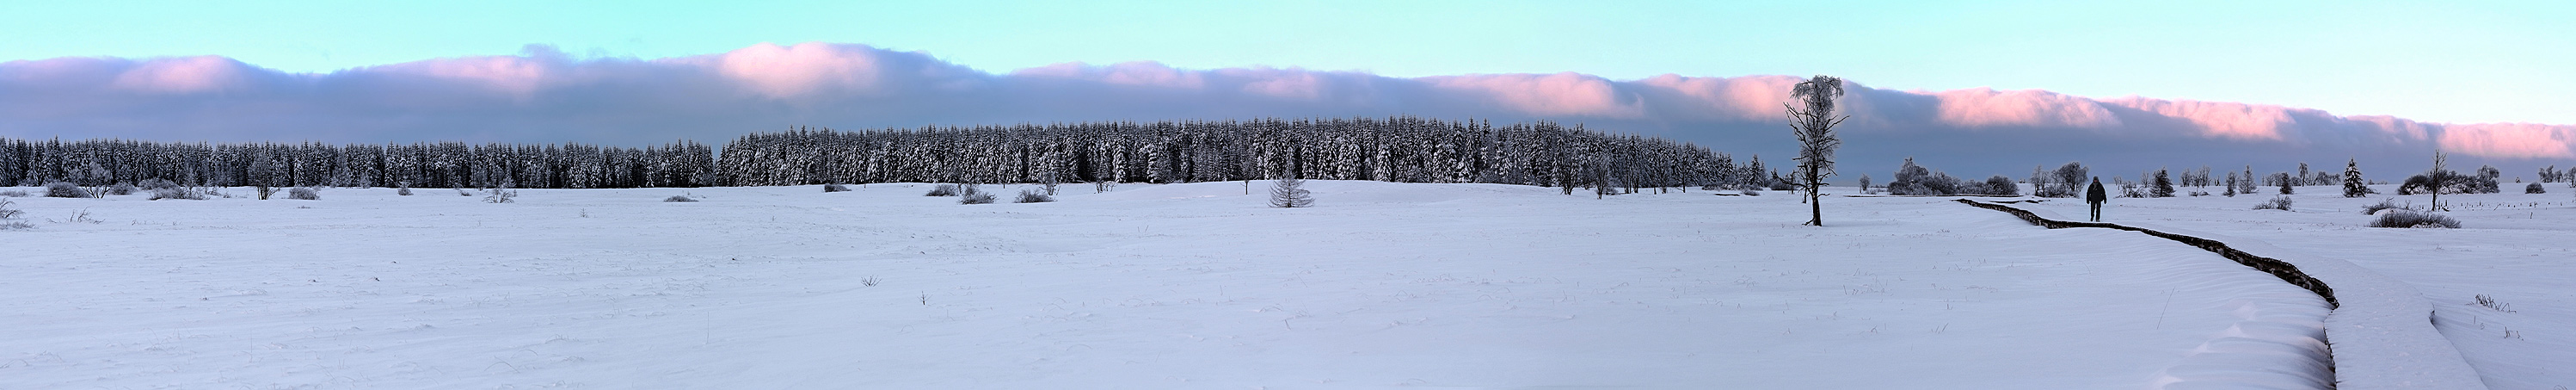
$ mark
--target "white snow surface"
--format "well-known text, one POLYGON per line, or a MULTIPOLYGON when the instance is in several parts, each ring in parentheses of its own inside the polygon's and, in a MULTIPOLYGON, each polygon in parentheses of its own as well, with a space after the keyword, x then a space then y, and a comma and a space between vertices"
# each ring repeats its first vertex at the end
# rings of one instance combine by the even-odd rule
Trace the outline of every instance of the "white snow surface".
MULTIPOLYGON (((2339 186, 2296 187, 2292 211, 2252 210, 2253 204, 2276 197, 2269 186, 2257 195, 2110 200, 2103 221, 2163 229, 2186 229, 2268 244, 2278 250, 2245 249, 2259 255, 2283 254, 2340 260, 2408 284, 2411 290, 2373 291, 2385 295, 2418 295, 2428 308, 2387 315, 2417 317, 2430 310, 2432 329, 2449 340, 2487 388, 2544 390, 2576 388, 2576 330, 2576 281, 2576 217, 2576 192, 2562 183, 2548 183, 2544 194, 2521 194, 2523 183, 2511 183, 2506 194, 2444 194, 2440 199, 2452 207, 2445 214, 2461 221, 2462 229, 2398 229, 2365 227, 2375 217, 2361 213, 2363 206, 2387 201, 2420 207, 2430 205, 2431 195, 2397 196, 2393 185, 2372 186, 2381 193, 2363 198, 2343 198, 2339 186), (2492 308, 2475 303, 2478 295, 2486 295, 2499 306, 2492 308)), ((2358 344, 2335 339, 2337 362, 2359 358, 2393 358, 2354 348, 2376 344, 2401 350, 2418 349, 2389 343, 2413 343, 2411 336, 2395 336, 2358 344)), ((2087 211, 2079 200, 2053 200, 2038 205, 2016 204, 2012 206, 2079 216, 2087 211)), ((2396 376, 2407 371, 2442 370, 2427 363, 2360 372, 2342 371, 2343 376, 2396 376)), ((2347 282, 2328 279, 2342 298, 2347 282)))
MULTIPOLYGON (((2203 250, 2129 232, 2094 229, 2049 230, 1940 198, 1826 198, 1827 227, 1800 227, 1808 209, 1792 195, 1714 196, 1702 191, 1591 197, 1526 186, 1309 181, 1319 208, 1264 208, 1266 182, 1230 182, 1124 186, 1104 195, 1070 184, 1058 203, 959 205, 953 197, 924 197, 928 184, 872 184, 830 194, 815 186, 676 189, 521 190, 516 203, 492 204, 445 189, 325 189, 317 201, 12 198, 36 227, 0 233, 0 388, 1668 388, 2321 388, 2331 382, 2322 358, 2323 300, 2203 250), (685 192, 703 202, 661 203, 685 192)), ((2521 314, 2485 314, 2444 300, 2444 331, 2530 329, 2523 344, 2566 335, 2535 319, 2566 308, 2563 284, 2425 289, 2435 295, 2476 289, 2516 304, 2521 314)), ((2118 217, 2155 203, 2119 201, 2118 217)), ((985 186, 1006 195, 1030 186, 985 186)))

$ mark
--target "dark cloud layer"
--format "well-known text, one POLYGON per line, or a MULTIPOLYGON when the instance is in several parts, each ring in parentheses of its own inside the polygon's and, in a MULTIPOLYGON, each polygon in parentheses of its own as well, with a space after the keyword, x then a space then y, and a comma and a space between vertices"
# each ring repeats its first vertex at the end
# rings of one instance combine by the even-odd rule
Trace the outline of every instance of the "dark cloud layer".
MULTIPOLYGON (((0 63, 0 138, 119 138, 164 141, 261 141, 402 142, 443 140, 644 145, 683 139, 720 142, 742 133, 805 125, 848 129, 1035 122, 1406 115, 1503 121, 1553 120, 1607 131, 1669 137, 1736 153, 1784 157, 1792 146, 1780 108, 1797 76, 1663 77, 1614 81, 1584 74, 1486 74, 1408 78, 1290 68, 1176 69, 1150 62, 1092 65, 1072 63, 993 74, 914 53, 862 46, 809 43, 787 46, 763 44, 720 54, 660 59, 577 59, 543 46, 520 55, 437 59, 316 74, 284 73, 214 56, 141 59, 65 58, 0 63)), ((2437 124, 2380 116, 2338 116, 2316 110, 2254 104, 2125 98, 2096 99, 2035 90, 1895 91, 1855 85, 1847 98, 1845 177, 1890 170, 1904 157, 1963 176, 2025 175, 2031 166, 2082 160, 2106 167, 2096 173, 2127 176, 2160 166, 2255 166, 2256 171, 2279 171, 2303 160, 2328 170, 2345 158, 2359 158, 2380 177, 2419 169, 2437 145, 2475 163, 2495 163, 2515 172, 2576 157, 2576 126, 2528 124, 2437 124)))

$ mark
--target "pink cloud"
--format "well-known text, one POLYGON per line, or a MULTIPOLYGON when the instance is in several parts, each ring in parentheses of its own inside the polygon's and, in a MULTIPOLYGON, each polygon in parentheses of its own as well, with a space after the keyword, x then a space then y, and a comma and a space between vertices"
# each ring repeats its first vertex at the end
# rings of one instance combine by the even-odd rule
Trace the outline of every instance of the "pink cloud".
POLYGON ((2281 106, 2183 100, 2161 100, 2131 96, 2107 101, 2107 103, 2186 120, 2198 125, 2203 135, 2211 137, 2246 140, 2283 140, 2282 128, 2292 122, 2290 109, 2281 106))
POLYGON ((161 58, 145 61, 119 74, 110 85, 115 88, 132 91, 157 94, 189 94, 218 92, 240 88, 248 85, 249 66, 229 58, 218 56, 195 56, 187 57, 161 58))
POLYGON ((2576 153, 2571 153, 2571 142, 2576 142, 2576 126, 2551 125, 2522 123, 2494 123, 2490 124, 2475 124, 2445 125, 2441 131, 2440 144, 2443 149, 2476 156, 2512 158, 2563 158, 2576 157, 2576 153))
POLYGON ((1697 109, 1690 111, 1707 113, 1712 118, 1765 122, 1786 122, 1783 103, 1791 100, 1790 91, 1793 86, 1805 79, 1780 75, 1765 75, 1728 78, 1720 77, 1686 77, 1673 74, 1666 74, 1636 81, 1640 85, 1671 90, 1692 100, 1681 106, 1697 109))
POLYGON ((1513 110, 1533 115, 1552 116, 1585 116, 1615 118, 1639 118, 1644 116, 1644 110, 1634 95, 1619 93, 1610 81, 1594 76, 1568 72, 1547 75, 1527 74, 1483 74, 1459 76, 1441 76, 1417 78, 1433 87, 1487 100, 1513 110))
POLYGON ((2010 126, 2033 127, 2069 127, 2091 129, 2099 129, 2121 126, 2121 121, 2093 100, 2038 90, 1997 91, 1990 88, 1975 88, 1938 92, 1930 95, 1938 99, 1938 120, 1949 125, 1964 127, 2010 126))
POLYGON ((741 83, 746 90, 768 98, 786 100, 810 97, 833 92, 858 92, 864 94, 875 94, 880 80, 880 62, 874 48, 855 45, 835 45, 816 42, 808 42, 789 46, 763 43, 725 53, 712 58, 694 57, 684 60, 710 66, 721 75, 741 83))
POLYGON ((545 59, 516 56, 482 56, 421 61, 383 66, 370 69, 370 71, 418 75, 455 80, 511 96, 519 100, 525 100, 547 84, 559 65, 545 59))

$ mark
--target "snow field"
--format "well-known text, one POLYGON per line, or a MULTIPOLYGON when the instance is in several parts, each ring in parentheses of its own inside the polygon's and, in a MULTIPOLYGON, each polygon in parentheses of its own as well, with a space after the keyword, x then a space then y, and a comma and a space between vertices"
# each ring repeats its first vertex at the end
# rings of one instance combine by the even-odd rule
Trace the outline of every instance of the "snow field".
POLYGON ((1806 209, 1793 196, 1715 197, 1702 192, 1622 195, 1600 200, 1523 186, 1310 181, 1319 208, 1264 209, 1263 182, 1160 185, 1125 184, 1105 195, 1068 184, 1059 203, 959 205, 919 184, 874 184, 828 194, 813 186, 679 189, 522 190, 516 204, 490 204, 430 188, 404 198, 387 189, 326 189, 318 201, 17 198, 39 228, 0 233, 11 254, 0 270, 0 330, 0 387, 613 388, 1382 388, 1386 387, 1907 388, 2323 387, 2320 298, 2201 250, 2127 232, 2038 229, 2003 214, 1929 198, 1826 198, 1828 228, 1800 227, 1806 209), (85 209, 100 223, 51 222, 85 209), (704 202, 661 203, 685 192, 704 202))
MULTIPOLYGON (((2430 195, 2396 196, 2392 185, 2372 186, 2383 193, 2363 198, 2343 198, 2337 186, 2297 187, 2293 211, 2249 210, 2252 204, 2278 195, 2185 197, 2150 199, 2113 199, 2105 209, 2105 222, 2168 226, 2257 240, 2288 252, 2347 261, 2411 285, 2431 307, 2433 327, 2453 344, 2490 389, 2545 389, 2576 388, 2576 375, 2565 370, 2576 358, 2576 325, 2576 292, 2568 282, 2576 279, 2576 220, 2576 203, 2563 183, 2547 183, 2549 194, 2520 194, 2522 184, 2512 183, 2503 194, 2446 194, 2441 197, 2454 211, 2442 213, 2461 220, 2462 229, 2395 229, 2363 227, 2374 217, 2360 213, 2361 207, 2390 199, 2420 207, 2430 204, 2430 195), (2506 307, 2491 308, 2475 304, 2478 295, 2485 295, 2506 307)), ((2015 206, 2081 216, 2085 210, 2080 201, 2053 200, 2039 205, 2019 204, 2015 206)))

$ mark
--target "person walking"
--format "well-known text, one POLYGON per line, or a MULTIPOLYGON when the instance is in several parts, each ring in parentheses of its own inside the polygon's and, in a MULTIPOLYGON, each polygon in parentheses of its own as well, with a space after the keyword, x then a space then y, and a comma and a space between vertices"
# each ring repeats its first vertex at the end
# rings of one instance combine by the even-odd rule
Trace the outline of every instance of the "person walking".
POLYGON ((2085 199, 2090 207, 2090 219, 2094 222, 2101 222, 2102 206, 2107 200, 2108 196, 2103 186, 2098 177, 2094 177, 2086 190, 2085 199))

